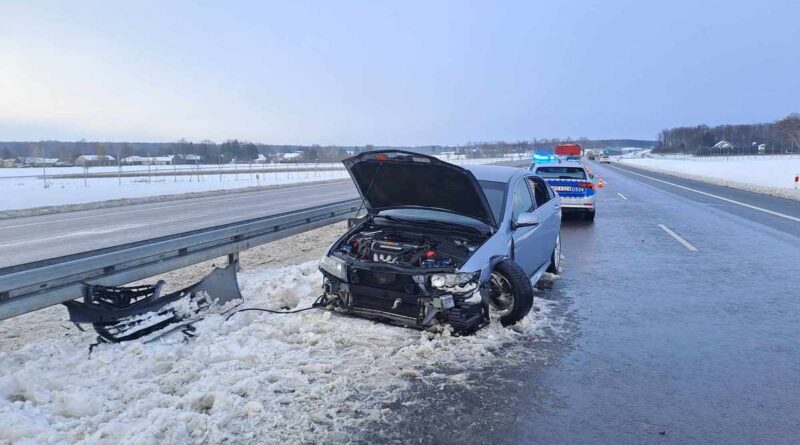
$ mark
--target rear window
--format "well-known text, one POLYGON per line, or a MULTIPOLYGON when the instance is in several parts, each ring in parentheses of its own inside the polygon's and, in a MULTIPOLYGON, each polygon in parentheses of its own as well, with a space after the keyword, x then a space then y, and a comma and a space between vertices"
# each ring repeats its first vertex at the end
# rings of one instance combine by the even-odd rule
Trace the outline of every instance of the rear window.
POLYGON ((572 179, 583 180, 587 178, 586 174, 584 169, 579 167, 550 166, 536 168, 536 174, 545 179, 572 179))

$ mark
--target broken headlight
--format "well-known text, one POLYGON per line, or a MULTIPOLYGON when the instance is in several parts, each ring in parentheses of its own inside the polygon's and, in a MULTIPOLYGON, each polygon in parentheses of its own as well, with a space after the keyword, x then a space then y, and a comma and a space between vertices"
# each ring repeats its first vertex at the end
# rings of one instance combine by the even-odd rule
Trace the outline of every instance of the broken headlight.
POLYGON ((346 269, 346 265, 344 260, 332 256, 324 255, 320 261, 319 266, 321 269, 342 280, 346 281, 347 276, 346 269))
POLYGON ((472 292, 478 289, 480 275, 480 271, 469 273, 454 273, 430 274, 430 285, 435 289, 459 294, 472 292))

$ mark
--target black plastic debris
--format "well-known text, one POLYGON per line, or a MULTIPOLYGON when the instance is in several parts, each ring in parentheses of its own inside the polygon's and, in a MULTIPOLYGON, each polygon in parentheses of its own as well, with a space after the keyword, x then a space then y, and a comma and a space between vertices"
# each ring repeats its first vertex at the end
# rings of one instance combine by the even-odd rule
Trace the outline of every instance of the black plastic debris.
POLYGON ((87 285, 85 298, 83 302, 75 300, 64 303, 68 310, 71 321, 77 323, 91 323, 101 341, 112 342, 120 342, 136 339, 172 327, 177 324, 186 324, 194 320, 213 303, 222 305, 230 301, 242 299, 236 275, 237 263, 233 262, 225 268, 217 268, 199 282, 190 287, 162 296, 163 280, 154 285, 118 287, 87 285))

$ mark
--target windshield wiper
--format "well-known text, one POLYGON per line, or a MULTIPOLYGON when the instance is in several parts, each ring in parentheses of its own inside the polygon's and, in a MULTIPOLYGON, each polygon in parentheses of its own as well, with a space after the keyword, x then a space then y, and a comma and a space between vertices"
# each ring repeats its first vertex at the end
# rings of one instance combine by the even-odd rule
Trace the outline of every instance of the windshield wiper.
POLYGON ((452 222, 446 222, 428 219, 424 220, 418 219, 409 219, 401 218, 389 215, 376 215, 376 217, 383 218, 389 221, 414 225, 417 226, 427 226, 434 225, 441 228, 450 228, 454 225, 459 227, 468 229, 479 234, 483 234, 486 232, 475 227, 469 225, 452 222))

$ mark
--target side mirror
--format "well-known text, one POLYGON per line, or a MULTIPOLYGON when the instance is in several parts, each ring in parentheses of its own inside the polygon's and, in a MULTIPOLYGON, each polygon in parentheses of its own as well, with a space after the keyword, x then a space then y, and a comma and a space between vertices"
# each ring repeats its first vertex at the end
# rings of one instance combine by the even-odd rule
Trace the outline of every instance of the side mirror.
POLYGON ((595 177, 595 175, 591 173, 589 175, 590 179, 594 179, 595 177))
POLYGON ((526 227, 535 226, 539 224, 540 222, 536 215, 531 212, 527 213, 523 213, 518 216, 515 224, 517 228, 518 227, 526 227))

